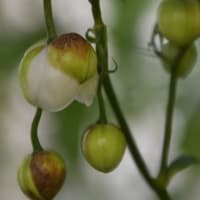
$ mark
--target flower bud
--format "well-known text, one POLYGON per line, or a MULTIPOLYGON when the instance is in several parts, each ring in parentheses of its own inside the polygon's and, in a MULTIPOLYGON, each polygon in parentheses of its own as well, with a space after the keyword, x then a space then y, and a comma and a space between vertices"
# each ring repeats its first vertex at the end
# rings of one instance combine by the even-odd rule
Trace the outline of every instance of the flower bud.
POLYGON ((178 47, 170 42, 168 43, 167 43, 162 46, 162 51, 161 49, 164 59, 161 61, 163 61, 163 65, 167 72, 171 73, 172 69, 172 67, 177 67, 177 76, 180 77, 184 78, 185 77, 191 72, 196 62, 197 56, 197 50, 194 44, 187 48, 182 56, 178 62, 178 66, 174 66, 175 62, 179 53, 180 53, 181 49, 182 48, 178 47))
POLYGON ((124 152, 125 152, 126 142, 124 135, 121 130, 121 129, 111 124, 96 124, 89 128, 84 135, 82 142, 82 150, 85 157, 89 164, 99 171, 106 173, 111 171, 116 168, 122 159, 124 152))
POLYGON ((95 52, 91 45, 83 38, 79 35, 74 33, 70 33, 59 36, 51 43, 47 45, 41 43, 36 45, 35 45, 26 52, 20 64, 20 82, 25 98, 32 104, 45 110, 52 112, 62 110, 72 102, 76 100, 87 105, 87 106, 91 105, 95 96, 98 82, 97 64, 97 60, 95 52))
POLYGON ((41 151, 42 152, 35 153, 32 155, 28 155, 23 161, 18 171, 18 182, 23 193, 27 195, 30 199, 35 200, 52 200, 55 195, 57 194, 64 182, 66 172, 65 167, 64 161, 63 160, 57 153, 53 152, 41 151))
POLYGON ((200 34, 200 4, 199 0, 163 0, 160 4, 158 12, 158 27, 160 32, 169 40, 179 46, 184 46, 189 44, 197 38, 200 34))

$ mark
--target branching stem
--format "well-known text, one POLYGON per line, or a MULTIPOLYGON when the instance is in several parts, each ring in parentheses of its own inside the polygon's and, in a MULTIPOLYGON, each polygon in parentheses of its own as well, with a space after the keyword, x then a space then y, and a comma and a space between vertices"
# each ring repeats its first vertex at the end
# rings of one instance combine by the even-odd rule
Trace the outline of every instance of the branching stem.
POLYGON ((137 146, 134 138, 132 135, 125 118, 122 112, 117 99, 116 95, 109 77, 107 71, 108 73, 108 55, 107 38, 107 34, 106 27, 104 24, 102 19, 100 5, 99 0, 88 0, 91 4, 92 8, 92 12, 94 20, 94 31, 95 35, 96 49, 98 61, 98 68, 100 72, 105 91, 106 93, 112 108, 121 127, 124 133, 133 159, 134 159, 137 166, 142 175, 151 188, 156 192, 160 199, 165 200, 170 200, 170 198, 166 190, 160 189, 156 183, 154 181, 149 172, 141 154, 137 146))

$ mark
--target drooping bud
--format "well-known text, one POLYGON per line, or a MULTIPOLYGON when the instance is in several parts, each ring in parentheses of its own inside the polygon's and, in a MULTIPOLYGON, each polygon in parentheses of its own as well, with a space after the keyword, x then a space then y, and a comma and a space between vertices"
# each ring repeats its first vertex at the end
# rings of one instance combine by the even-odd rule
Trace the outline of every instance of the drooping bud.
POLYGON ((23 193, 27 195, 30 199, 35 200, 52 200, 55 195, 57 194, 64 182, 66 173, 65 164, 62 158, 56 153, 55 152, 41 151, 42 152, 35 153, 32 155, 28 155, 23 161, 18 171, 18 182, 23 193))
POLYGON ((62 110, 72 102, 76 100, 87 105, 87 106, 91 105, 95 96, 98 82, 97 64, 97 60, 95 52, 91 45, 83 38, 79 35, 74 33, 70 33, 59 36, 51 43, 47 45, 44 44, 36 45, 25 53, 20 65, 20 78, 21 86, 23 90, 25 98, 32 104, 45 110, 52 111, 52 112, 62 110))
POLYGON ((126 141, 123 133, 120 128, 117 127, 111 124, 96 124, 92 126, 85 132, 82 142, 82 150, 85 157, 89 164, 98 170, 105 173, 110 172, 116 168, 122 159, 122 158, 124 154, 126 145, 126 141))

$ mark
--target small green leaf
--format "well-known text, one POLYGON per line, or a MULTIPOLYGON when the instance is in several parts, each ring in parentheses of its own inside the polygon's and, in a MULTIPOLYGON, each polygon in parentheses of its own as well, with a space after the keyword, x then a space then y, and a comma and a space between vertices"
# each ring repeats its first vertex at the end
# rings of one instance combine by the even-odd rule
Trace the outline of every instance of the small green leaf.
POLYGON ((167 170, 167 182, 169 183, 170 180, 178 173, 194 164, 198 164, 199 162, 199 160, 198 159, 191 156, 181 156, 179 157, 170 164, 167 170))

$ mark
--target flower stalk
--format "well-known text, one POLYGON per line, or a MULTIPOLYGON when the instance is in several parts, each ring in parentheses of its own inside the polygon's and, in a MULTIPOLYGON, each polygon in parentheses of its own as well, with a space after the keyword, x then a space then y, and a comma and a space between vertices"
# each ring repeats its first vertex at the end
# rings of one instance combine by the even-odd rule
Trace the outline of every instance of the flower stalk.
POLYGON ((50 43, 54 38, 55 40, 56 34, 57 36, 56 32, 53 18, 52 7, 51 0, 43 0, 43 4, 44 10, 45 19, 47 34, 47 43, 50 43))
POLYGON ((31 129, 31 140, 33 149, 33 153, 35 153, 43 150, 43 149, 40 143, 38 136, 38 128, 42 113, 42 110, 39 108, 37 108, 32 124, 31 129))
POLYGON ((183 47, 172 64, 172 70, 170 76, 170 80, 169 89, 167 106, 166 111, 166 117, 164 135, 163 146, 161 158, 160 169, 159 176, 157 177, 164 175, 167 169, 168 165, 168 159, 169 155, 170 145, 172 134, 173 117, 175 104, 176 96, 176 92, 178 80, 178 68, 180 60, 181 60, 188 48, 189 47, 183 47))
POLYGON ((165 171, 167 167, 168 156, 169 156, 170 143, 172 135, 173 116, 174 110, 175 101, 176 97, 177 79, 177 78, 175 73, 172 73, 170 77, 169 93, 168 97, 168 101, 166 111, 166 118, 165 127, 165 131, 164 135, 165 135, 163 143, 162 157, 160 169, 160 172, 165 171))

